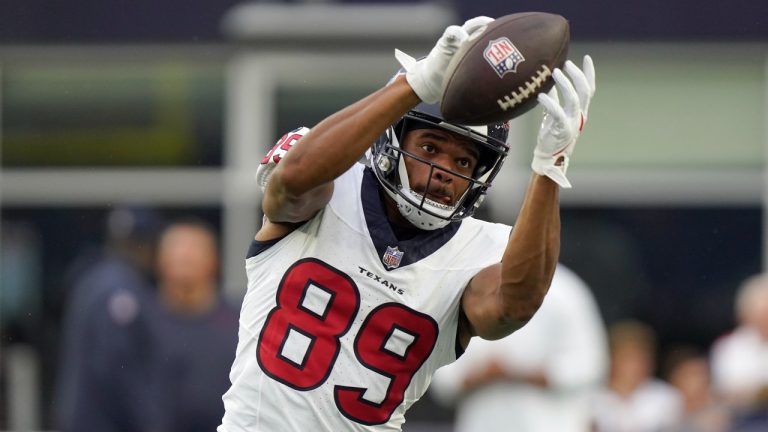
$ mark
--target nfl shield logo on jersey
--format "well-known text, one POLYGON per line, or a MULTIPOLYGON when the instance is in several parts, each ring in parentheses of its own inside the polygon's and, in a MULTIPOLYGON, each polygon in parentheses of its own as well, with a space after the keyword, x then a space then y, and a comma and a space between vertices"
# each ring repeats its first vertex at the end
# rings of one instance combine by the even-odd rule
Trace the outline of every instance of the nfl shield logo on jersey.
POLYGON ((507 37, 503 37, 491 41, 488 46, 484 51, 484 57, 488 63, 492 66, 500 78, 509 72, 515 72, 519 64, 526 60, 522 54, 507 37))
POLYGON ((396 268, 400 265, 402 258, 404 254, 404 251, 399 251, 398 247, 390 247, 388 246, 382 258, 383 263, 387 266, 388 269, 396 268))

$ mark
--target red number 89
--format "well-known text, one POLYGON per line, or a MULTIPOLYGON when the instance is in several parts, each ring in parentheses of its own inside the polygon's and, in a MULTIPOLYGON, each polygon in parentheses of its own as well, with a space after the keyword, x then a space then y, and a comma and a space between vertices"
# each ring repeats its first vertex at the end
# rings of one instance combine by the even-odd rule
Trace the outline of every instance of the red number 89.
MULTIPOLYGON (((257 352, 258 363, 268 376, 296 390, 307 391, 322 385, 330 374, 341 347, 340 338, 348 332, 359 308, 360 298, 358 287, 348 275, 317 259, 309 258, 297 261, 288 269, 280 283, 277 293, 277 305, 269 314, 260 335, 257 352), (292 358, 284 355, 284 348, 291 337, 297 336, 307 342, 303 354, 292 358), (306 307, 304 303, 311 286, 325 296, 326 302, 323 309, 306 307)), ((354 347, 357 358, 365 367, 389 378, 390 383, 383 401, 375 402, 364 399, 365 388, 336 385, 334 391, 337 407, 344 416, 356 422, 370 425, 386 423, 403 400, 405 392, 413 377, 432 352, 438 336, 438 324, 430 317, 397 303, 388 303, 379 306, 366 317, 355 339, 354 347), (409 341, 401 352, 387 343, 395 334, 409 341)))

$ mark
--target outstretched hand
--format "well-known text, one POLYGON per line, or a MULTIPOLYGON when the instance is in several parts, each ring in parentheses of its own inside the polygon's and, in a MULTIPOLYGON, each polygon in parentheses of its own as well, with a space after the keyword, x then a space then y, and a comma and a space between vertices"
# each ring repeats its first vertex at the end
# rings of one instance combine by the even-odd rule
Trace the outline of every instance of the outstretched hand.
POLYGON ((424 102, 430 104, 439 102, 442 97, 445 72, 451 60, 461 46, 463 42, 475 35, 482 33, 493 19, 485 16, 479 16, 466 21, 462 26, 454 25, 447 27, 435 46, 425 58, 418 60, 399 50, 395 49, 395 57, 406 72, 406 79, 418 97, 424 102))
POLYGON ((566 177, 567 170, 572 152, 588 118, 588 111, 591 100, 595 92, 595 71, 591 56, 585 55, 581 70, 570 60, 566 62, 565 67, 568 77, 559 69, 554 69, 553 76, 556 86, 547 94, 539 94, 538 101, 544 107, 545 115, 538 136, 532 164, 533 172, 548 177, 564 188, 571 188, 571 184, 566 177), (558 95, 562 94, 562 105, 558 95))

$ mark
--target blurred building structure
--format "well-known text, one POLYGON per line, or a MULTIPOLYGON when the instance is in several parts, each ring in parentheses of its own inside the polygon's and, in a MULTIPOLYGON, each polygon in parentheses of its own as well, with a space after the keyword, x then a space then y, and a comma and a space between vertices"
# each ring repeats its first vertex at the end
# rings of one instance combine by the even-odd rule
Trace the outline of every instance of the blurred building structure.
MULTIPOLYGON (((63 297, 59 275, 79 249, 99 241, 96 228, 112 205, 148 205, 166 212, 197 212, 211 217, 222 234, 223 287, 231 300, 238 301, 244 291, 243 257, 260 218, 257 210, 260 196, 251 178, 260 157, 286 129, 311 124, 384 83, 397 66, 391 54, 395 46, 415 54, 426 51, 445 25, 479 14, 497 15, 526 10, 543 10, 562 14, 571 20, 573 59, 590 52, 597 64, 598 88, 587 131, 570 171, 575 189, 563 192, 563 260, 591 285, 607 322, 627 317, 641 318, 655 327, 661 344, 686 340, 702 347, 731 326, 732 297, 741 279, 766 267, 766 164, 768 136, 768 3, 759 0, 707 5, 692 0, 615 3, 522 0, 513 6, 499 0, 449 4, 348 2, 272 3, 226 1, 159 2, 106 0, 56 4, 42 0, 0 3, 0 227, 0 387, 0 430, 46 429, 50 424, 50 384, 55 378, 42 359, 54 358, 63 297), (11 312, 13 286, 36 286, 34 314, 11 312), (15 250, 19 225, 36 244, 15 250), (24 280, 13 279, 30 266, 41 269, 24 280), (19 267, 3 264, 19 256, 33 257, 19 267)), ((515 120, 511 133, 512 153, 486 205, 490 218, 511 223, 528 176, 528 162, 539 119, 533 114, 515 120)), ((411 424, 435 420, 436 413, 415 406, 411 424)))

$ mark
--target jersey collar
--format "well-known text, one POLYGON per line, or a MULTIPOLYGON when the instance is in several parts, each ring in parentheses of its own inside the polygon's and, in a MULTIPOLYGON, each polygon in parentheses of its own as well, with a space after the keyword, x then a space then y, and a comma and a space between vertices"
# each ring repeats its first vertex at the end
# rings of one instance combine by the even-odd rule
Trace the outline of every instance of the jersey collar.
POLYGON ((461 221, 453 222, 440 229, 430 231, 418 230, 415 235, 403 240, 399 240, 391 223, 387 218, 383 202, 384 198, 378 182, 374 173, 370 168, 366 168, 363 177, 361 191, 361 200, 367 227, 379 258, 386 270, 391 271, 417 262, 433 253, 448 242, 456 233, 461 225, 461 221), (399 252, 403 254, 398 259, 399 252))

